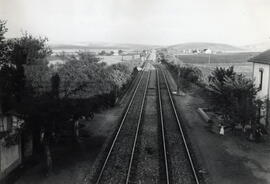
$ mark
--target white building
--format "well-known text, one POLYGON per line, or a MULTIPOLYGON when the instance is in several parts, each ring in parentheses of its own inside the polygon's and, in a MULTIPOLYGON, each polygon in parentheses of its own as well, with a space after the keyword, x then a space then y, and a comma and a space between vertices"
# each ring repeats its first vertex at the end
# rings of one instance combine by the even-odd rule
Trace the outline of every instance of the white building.
POLYGON ((119 55, 119 51, 118 50, 114 50, 113 53, 114 56, 118 56, 119 55))
MULTIPOLYGON (((270 50, 268 50, 250 59, 249 62, 252 62, 253 64, 252 76, 255 82, 255 84, 258 89, 257 98, 263 100, 263 101, 268 100, 270 99, 270 50)), ((268 104, 267 102, 261 110, 261 115, 263 116, 262 121, 262 123, 266 124, 268 122, 269 112, 268 114, 269 109, 269 105, 266 104, 268 104)))
POLYGON ((212 54, 212 50, 210 49, 205 49, 202 51, 206 54, 212 54))

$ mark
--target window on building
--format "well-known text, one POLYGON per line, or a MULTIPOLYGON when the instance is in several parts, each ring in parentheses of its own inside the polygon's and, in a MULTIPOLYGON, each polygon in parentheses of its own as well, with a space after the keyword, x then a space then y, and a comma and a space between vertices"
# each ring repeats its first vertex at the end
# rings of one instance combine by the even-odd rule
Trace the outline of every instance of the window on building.
POLYGON ((263 80, 263 69, 261 68, 259 69, 260 77, 259 90, 263 89, 262 88, 263 80))

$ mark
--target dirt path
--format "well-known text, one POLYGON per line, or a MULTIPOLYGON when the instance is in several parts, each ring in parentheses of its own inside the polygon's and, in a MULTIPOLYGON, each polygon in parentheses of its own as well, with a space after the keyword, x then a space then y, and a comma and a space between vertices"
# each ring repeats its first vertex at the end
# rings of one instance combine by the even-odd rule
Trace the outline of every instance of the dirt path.
MULTIPOLYGON (((178 108, 182 113, 185 120, 185 126, 188 132, 189 138, 191 139, 193 150, 195 151, 199 164, 202 166, 201 171, 206 179, 206 183, 221 184, 263 184, 270 183, 270 143, 251 143, 240 137, 229 135, 221 136, 212 133, 206 129, 207 124, 203 121, 197 112, 197 107, 204 107, 208 105, 202 98, 200 95, 200 89, 193 85, 190 90, 188 90, 185 96, 174 96, 178 108)), ((171 87, 174 91, 177 89, 172 77, 169 73, 168 75, 170 79, 171 87)))

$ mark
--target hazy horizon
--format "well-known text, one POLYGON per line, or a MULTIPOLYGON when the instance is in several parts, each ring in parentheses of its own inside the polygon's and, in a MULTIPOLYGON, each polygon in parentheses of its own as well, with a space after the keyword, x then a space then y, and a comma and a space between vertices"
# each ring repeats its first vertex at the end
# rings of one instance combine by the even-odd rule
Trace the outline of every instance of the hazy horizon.
POLYGON ((56 43, 73 44, 82 42, 97 43, 95 42, 111 43, 159 45, 164 46, 190 42, 222 43, 237 46, 247 45, 266 42, 270 41, 270 21, 270 1, 268 0, 207 0, 203 1, 197 0, 94 0, 91 1, 87 0, 49 0, 45 1, 39 0, 0 0, 0 18, 8 21, 7 26, 9 30, 6 37, 16 37, 20 36, 22 31, 27 31, 32 34, 38 36, 45 36, 49 38, 51 44, 58 44, 56 43))

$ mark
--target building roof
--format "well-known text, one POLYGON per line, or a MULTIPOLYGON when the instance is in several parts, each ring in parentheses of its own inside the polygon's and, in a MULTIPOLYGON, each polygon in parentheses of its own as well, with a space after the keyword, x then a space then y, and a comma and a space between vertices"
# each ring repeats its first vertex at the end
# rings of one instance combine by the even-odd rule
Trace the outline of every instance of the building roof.
POLYGON ((249 62, 260 63, 265 64, 269 64, 270 66, 270 49, 266 51, 265 51, 254 57, 250 59, 249 58, 249 62))

